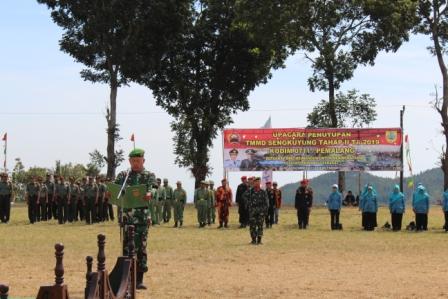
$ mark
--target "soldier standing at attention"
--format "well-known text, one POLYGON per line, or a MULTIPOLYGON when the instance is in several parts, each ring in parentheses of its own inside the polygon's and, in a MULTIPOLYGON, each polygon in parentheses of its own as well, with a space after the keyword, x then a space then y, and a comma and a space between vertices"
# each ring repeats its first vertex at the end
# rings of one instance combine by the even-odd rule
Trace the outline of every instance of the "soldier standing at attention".
POLYGON ((52 175, 48 173, 46 176, 46 179, 45 184, 47 188, 48 195, 47 212, 47 219, 50 220, 53 218, 56 219, 56 215, 57 207, 54 196, 55 194, 55 184, 52 179, 52 175))
POLYGON ((85 188, 87 184, 87 178, 85 177, 83 177, 80 184, 79 183, 80 191, 80 197, 78 201, 77 208, 77 214, 79 217, 80 221, 84 221, 85 219, 85 206, 84 202, 85 192, 85 188))
POLYGON ((280 189, 277 189, 278 184, 276 183, 278 182, 273 182, 273 189, 275 200, 275 210, 274 223, 277 224, 278 224, 279 215, 279 211, 281 207, 282 203, 282 193, 280 189))
POLYGON ((171 212, 173 204, 173 189, 168 183, 168 179, 165 178, 163 181, 163 186, 165 194, 165 199, 163 209, 163 215, 164 223, 168 223, 170 221, 171 217, 171 212))
POLYGON ((238 208, 239 218, 240 228, 246 228, 248 219, 246 219, 246 213, 247 215, 246 209, 246 205, 244 202, 244 198, 243 196, 245 192, 249 189, 249 187, 246 176, 242 176, 241 179, 242 183, 237 187, 236 198, 235 198, 237 205, 238 203, 238 208))
POLYGON ((260 178, 258 177, 254 179, 254 185, 252 190, 247 191, 244 195, 247 205, 249 212, 249 219, 250 233, 252 241, 251 244, 255 245, 258 244, 262 244, 263 228, 263 224, 266 214, 268 210, 268 198, 267 194, 265 190, 261 189, 260 182, 260 178))
POLYGON ((201 181, 200 186, 201 187, 195 190, 194 201, 195 208, 197 209, 197 216, 200 229, 206 225, 207 217, 207 210, 209 198, 209 193, 206 187, 207 186, 207 182, 205 181, 201 181))
POLYGON ((39 185, 37 181, 35 176, 32 176, 32 181, 27 184, 26 193, 26 201, 28 205, 28 217, 31 224, 33 224, 36 222, 37 212, 37 207, 39 199, 39 185))
POLYGON ((81 195, 81 191, 79 185, 75 182, 75 178, 71 176, 69 180, 70 184, 70 189, 71 191, 70 196, 69 213, 68 220, 69 222, 78 221, 77 209, 79 198, 80 200, 81 195))
MULTIPOLYGON (((147 249, 148 227, 151 221, 149 210, 148 208, 137 208, 135 209, 123 209, 123 214, 122 224, 125 228, 123 247, 123 254, 127 256, 128 252, 127 229, 129 225, 135 225, 135 248, 137 255, 137 266, 136 289, 146 289, 146 287, 143 283, 143 275, 148 271, 147 258, 147 249)), ((147 193, 143 195, 145 200, 151 200, 152 196, 152 188, 155 183, 155 175, 144 168, 144 151, 141 149, 135 149, 129 153, 129 161, 132 166, 126 181, 127 173, 123 172, 118 175, 115 183, 121 185, 126 184, 126 186, 141 185, 145 185, 147 193)))
POLYGON ((209 199, 209 203, 207 215, 207 222, 209 226, 212 222, 213 224, 215 223, 216 213, 216 202, 214 186, 214 183, 211 179, 208 184, 209 186, 209 195, 210 193, 209 199))
POLYGON ((305 179, 300 182, 300 187, 297 189, 295 199, 295 208, 297 209, 297 213, 298 223, 299 229, 306 229, 308 225, 309 221, 309 216, 312 206, 313 201, 313 197, 312 190, 308 186, 308 180, 305 179))
POLYGON ((12 190, 13 190, 11 182, 8 181, 8 177, 7 173, 1 173, 0 176, 0 221, 3 223, 8 223, 10 218, 10 210, 12 195, 12 190))
POLYGON ((47 221, 47 214, 48 194, 48 190, 46 184, 43 183, 43 178, 39 176, 38 180, 39 186, 39 202, 38 209, 40 220, 45 221, 47 221))
POLYGON ((222 228, 224 223, 224 227, 227 228, 228 226, 229 208, 231 207, 232 203, 232 191, 228 185, 226 180, 225 178, 221 181, 222 185, 217 189, 216 194, 216 204, 218 208, 218 214, 219 224, 218 228, 222 228))
POLYGON ((88 177, 88 182, 84 188, 84 199, 85 213, 86 223, 89 224, 96 222, 96 217, 95 206, 98 202, 99 192, 97 184, 94 182, 94 178, 92 177, 88 177))
POLYGON ((68 205, 70 201, 70 187, 66 184, 63 176, 60 176, 56 185, 55 186, 55 195, 57 206, 58 223, 63 224, 67 222, 68 218, 68 205))
POLYGON ((174 201, 174 220, 175 222, 174 227, 182 227, 183 225, 183 220, 184 206, 185 208, 187 198, 186 197, 186 191, 182 188, 182 184, 179 180, 176 184, 177 186, 173 193, 174 201))
POLYGON ((165 192, 163 187, 161 183, 161 179, 159 178, 157 178, 157 185, 158 187, 157 192, 158 200, 154 201, 156 202, 156 207, 157 221, 158 219, 157 224, 160 224, 163 219, 164 221, 163 214, 163 209, 165 202, 165 192))
POLYGON ((274 192, 272 188, 272 184, 271 182, 267 182, 266 185, 266 194, 267 192, 269 202, 268 203, 268 211, 266 215, 266 228, 272 228, 273 223, 274 224, 275 204, 275 197, 274 192))

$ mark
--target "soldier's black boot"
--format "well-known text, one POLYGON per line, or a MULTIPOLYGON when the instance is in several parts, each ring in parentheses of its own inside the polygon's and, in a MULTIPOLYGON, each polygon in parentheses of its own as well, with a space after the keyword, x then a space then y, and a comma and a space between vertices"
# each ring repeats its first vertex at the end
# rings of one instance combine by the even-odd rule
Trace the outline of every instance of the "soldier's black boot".
POLYGON ((252 245, 256 245, 257 244, 256 239, 256 237, 252 237, 252 242, 251 243, 252 245))
POLYGON ((147 288, 143 283, 143 277, 144 273, 142 272, 137 272, 137 274, 136 289, 141 290, 146 290, 147 288))
POLYGON ((178 227, 178 222, 176 221, 173 227, 176 228, 178 227))
POLYGON ((257 244, 260 245, 264 244, 262 242, 262 237, 260 236, 258 236, 257 240, 257 244))
POLYGON ((184 226, 183 225, 183 221, 180 221, 180 227, 184 226))
POLYGON ((228 228, 228 224, 229 223, 225 222, 224 227, 227 228, 228 228))
POLYGON ((221 222, 220 221, 218 228, 219 229, 223 227, 223 223, 221 222))

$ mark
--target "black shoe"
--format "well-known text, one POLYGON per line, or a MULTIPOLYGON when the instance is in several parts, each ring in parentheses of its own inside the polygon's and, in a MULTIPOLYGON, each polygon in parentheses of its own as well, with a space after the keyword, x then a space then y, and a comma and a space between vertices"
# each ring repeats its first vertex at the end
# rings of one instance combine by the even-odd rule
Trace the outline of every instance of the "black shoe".
POLYGON ((225 228, 228 228, 228 224, 226 222, 224 225, 225 228))
POLYGON ((253 237, 251 243, 252 245, 256 245, 257 244, 256 239, 257 238, 253 237))
POLYGON ((260 235, 257 239, 257 245, 262 245, 263 243, 262 242, 262 238, 260 235))
POLYGON ((180 221, 180 226, 178 227, 182 227, 183 225, 183 221, 180 221))
POLYGON ((177 228, 178 226, 178 222, 175 222, 174 226, 172 227, 177 228))
POLYGON ((147 288, 143 283, 143 274, 145 273, 141 272, 137 272, 137 278, 136 285, 136 289, 141 290, 146 290, 147 288))

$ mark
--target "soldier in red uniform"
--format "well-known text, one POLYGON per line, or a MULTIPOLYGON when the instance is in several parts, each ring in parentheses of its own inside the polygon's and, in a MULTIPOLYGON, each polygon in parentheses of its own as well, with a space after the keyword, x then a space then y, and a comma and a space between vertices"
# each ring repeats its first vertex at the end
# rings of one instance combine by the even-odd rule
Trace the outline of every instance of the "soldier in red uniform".
POLYGON ((228 185, 226 179, 221 180, 222 184, 218 189, 217 188, 215 195, 216 201, 216 205, 218 208, 219 223, 219 227, 217 228, 222 228, 223 226, 227 228, 228 226, 229 207, 231 207, 232 203, 232 191, 228 185))

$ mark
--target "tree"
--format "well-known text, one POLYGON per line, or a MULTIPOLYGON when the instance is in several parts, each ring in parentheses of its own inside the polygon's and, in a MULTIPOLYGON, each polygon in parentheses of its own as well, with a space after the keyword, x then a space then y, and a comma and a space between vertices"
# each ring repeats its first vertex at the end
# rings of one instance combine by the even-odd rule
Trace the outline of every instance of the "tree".
POLYGON ((107 173, 108 177, 114 177, 117 163, 117 153, 115 149, 115 142, 118 129, 117 120, 117 93, 120 86, 126 85, 129 81, 124 72, 133 72, 143 67, 147 70, 153 69, 170 46, 170 42, 173 36, 177 35, 182 27, 183 13, 187 11, 188 1, 184 0, 116 0, 112 1, 100 0, 36 0, 40 3, 45 4, 50 9, 53 21, 64 30, 60 44, 61 50, 69 54, 78 62, 83 63, 87 68, 80 73, 82 78, 93 83, 104 83, 109 85, 110 90, 109 103, 106 114, 107 126, 107 173), (140 51, 149 56, 143 59, 140 51))
MULTIPOLYGON (((366 0, 337 1, 317 0, 305 1, 297 0, 291 3, 292 17, 289 28, 292 33, 292 48, 305 51, 305 56, 311 63, 313 74, 308 80, 308 84, 311 91, 319 90, 328 92, 328 103, 329 127, 341 127, 342 124, 338 123, 338 117, 335 94, 343 82, 352 78, 358 65, 373 65, 377 54, 381 51, 396 51, 404 41, 408 40, 409 32, 415 24, 415 17, 416 0, 399 0, 395 1, 383 0, 376 1, 366 0)), ((340 172, 339 185, 341 190, 345 190, 344 173, 340 172)))
MULTIPOLYGON (((341 92, 337 93, 335 97, 335 108, 337 119, 337 123, 342 127, 361 128, 375 121, 377 116, 375 99, 367 94, 358 94, 357 90, 353 89, 348 91, 346 94, 341 92)), ((321 100, 321 102, 314 108, 312 112, 307 115, 308 122, 311 127, 331 127, 332 119, 331 121, 329 102, 325 100, 321 100)))
POLYGON ((444 56, 448 49, 447 45, 448 43, 448 6, 446 0, 420 0, 418 9, 419 23, 416 27, 415 31, 422 34, 429 35, 432 41, 432 46, 428 47, 430 51, 437 59, 438 64, 442 77, 442 97, 439 97, 436 90, 436 94, 434 106, 441 118, 442 122, 443 133, 445 137, 445 144, 442 149, 442 154, 440 160, 442 170, 444 174, 444 190, 448 189, 448 70, 446 65, 444 56))
POLYGON ((81 179, 86 176, 86 174, 87 170, 85 166, 81 164, 74 164, 70 163, 66 164, 62 164, 58 159, 56 162, 55 172, 54 175, 57 176, 62 176, 67 180, 68 178, 73 177, 77 180, 81 179))
POLYGON ((282 57, 272 49, 270 39, 249 32, 250 24, 240 17, 238 13, 245 1, 202 0, 193 2, 190 20, 185 26, 185 32, 161 62, 159 69, 153 73, 148 72, 135 79, 152 90, 158 104, 174 118, 171 127, 175 134, 173 140, 175 144, 176 163, 180 166, 189 168, 196 180, 196 186, 210 173, 209 158, 209 149, 218 132, 232 122, 231 114, 249 109, 247 97, 256 86, 266 82, 270 76, 271 68, 281 65, 282 57))

